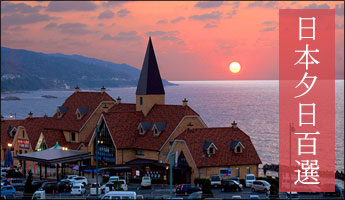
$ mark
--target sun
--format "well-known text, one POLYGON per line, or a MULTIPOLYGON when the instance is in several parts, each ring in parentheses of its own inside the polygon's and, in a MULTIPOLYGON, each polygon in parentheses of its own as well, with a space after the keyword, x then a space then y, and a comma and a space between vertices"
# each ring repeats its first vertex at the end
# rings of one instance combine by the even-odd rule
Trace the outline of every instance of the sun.
POLYGON ((229 68, 232 73, 236 73, 240 72, 241 68, 241 65, 237 62, 232 62, 229 66, 229 68))

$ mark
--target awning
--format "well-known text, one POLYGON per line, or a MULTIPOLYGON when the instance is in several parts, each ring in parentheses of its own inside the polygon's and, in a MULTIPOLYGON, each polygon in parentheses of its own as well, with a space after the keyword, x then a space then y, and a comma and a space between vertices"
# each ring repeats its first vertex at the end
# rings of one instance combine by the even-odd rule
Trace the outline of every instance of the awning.
POLYGON ((64 163, 80 161, 90 159, 92 155, 88 152, 81 151, 77 150, 63 150, 60 148, 50 148, 52 149, 48 149, 41 151, 34 152, 23 154, 17 155, 17 159, 20 160, 31 161, 45 164, 49 164, 64 163))

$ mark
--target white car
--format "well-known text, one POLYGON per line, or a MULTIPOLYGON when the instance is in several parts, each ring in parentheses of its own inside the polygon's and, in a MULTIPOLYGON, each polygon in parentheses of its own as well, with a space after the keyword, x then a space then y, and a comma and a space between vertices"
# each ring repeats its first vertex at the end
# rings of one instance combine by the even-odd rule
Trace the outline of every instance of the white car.
POLYGON ((46 199, 46 194, 44 190, 42 191, 38 191, 40 190, 37 191, 33 194, 32 199, 46 199))
POLYGON ((86 190, 84 185, 82 184, 78 184, 73 186, 71 191, 71 195, 82 195, 86 193, 86 190))
POLYGON ((128 189, 128 187, 125 180, 123 179, 119 179, 119 181, 121 184, 121 188, 125 191, 129 190, 128 189))
POLYGON ((7 172, 7 168, 1 168, 1 176, 7 177, 6 176, 7 172))
POLYGON ((101 189, 102 193, 107 193, 113 190, 114 184, 110 182, 107 183, 101 186, 101 189))
POLYGON ((111 191, 113 192, 109 192, 105 194, 102 198, 103 199, 136 199, 136 192, 130 191, 111 191))
POLYGON ((254 174, 247 174, 245 178, 245 186, 247 187, 251 187, 253 182, 257 179, 255 178, 254 174))
POLYGON ((147 187, 151 187, 151 178, 147 176, 143 176, 145 177, 142 177, 141 187, 144 187, 142 188, 147 187))
POLYGON ((86 177, 80 176, 76 176, 78 177, 74 177, 73 180, 74 180, 84 185, 84 186, 88 185, 88 181, 86 177))
POLYGON ((70 179, 69 180, 74 178, 79 176, 77 175, 68 175, 66 179, 70 179))
POLYGON ((110 176, 108 183, 109 182, 114 183, 115 181, 119 181, 119 176, 110 176))
POLYGON ((102 189, 100 184, 94 183, 93 183, 90 188, 90 195, 97 195, 97 184, 98 186, 98 194, 102 194, 102 189))

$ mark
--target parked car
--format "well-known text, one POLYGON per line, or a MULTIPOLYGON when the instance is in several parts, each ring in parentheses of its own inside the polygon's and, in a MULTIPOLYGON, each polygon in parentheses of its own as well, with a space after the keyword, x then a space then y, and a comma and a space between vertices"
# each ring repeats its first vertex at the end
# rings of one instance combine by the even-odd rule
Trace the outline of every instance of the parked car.
POLYGON ((270 189, 271 185, 266 181, 260 180, 256 180, 258 181, 254 181, 252 184, 251 189, 253 192, 260 191, 265 192, 265 193, 269 191, 270 191, 270 189))
POLYGON ((7 172, 7 168, 1 168, 1 175, 2 177, 6 177, 7 172))
POLYGON ((37 191, 33 194, 32 199, 33 200, 46 199, 46 195, 45 191, 37 191))
POLYGON ((222 180, 221 183, 222 191, 235 191, 237 192, 242 190, 243 188, 242 184, 240 184, 236 181, 232 180, 222 180))
POLYGON ((76 177, 78 177, 78 175, 69 175, 65 178, 68 179, 72 179, 76 177))
POLYGON ((47 193, 53 193, 54 190, 54 194, 56 192, 58 192, 58 186, 57 182, 46 182, 44 183, 43 183, 41 187, 38 189, 41 191, 45 191, 47 193))
POLYGON ((18 191, 24 191, 24 187, 25 183, 26 180, 23 178, 11 178, 13 179, 9 179, 9 184, 13 186, 14 186, 15 190, 18 191))
POLYGON ((71 180, 67 179, 63 179, 61 180, 57 183, 58 187, 58 191, 61 192, 70 192, 73 185, 73 182, 71 180))
POLYGON ((176 194, 185 194, 185 195, 200 191, 201 191, 201 188, 191 184, 181 184, 183 185, 179 185, 177 186, 175 192, 176 190, 176 194))
POLYGON ((203 199, 203 196, 202 193, 203 195, 202 191, 197 191, 199 192, 195 192, 191 194, 186 198, 189 199, 199 199, 199 200, 203 199))
POLYGON ((107 182, 111 182, 114 183, 114 182, 119 180, 119 176, 110 176, 109 181, 107 182))
POLYGON ((111 191, 113 192, 109 192, 105 194, 102 198, 103 199, 136 199, 136 192, 130 191, 111 191))
POLYGON ((123 179, 119 179, 119 181, 121 184, 121 188, 125 191, 129 190, 128 189, 128 185, 126 184, 126 180, 123 179))
POLYGON ((7 185, 5 186, 1 186, 1 197, 3 197, 14 196, 14 195, 16 192, 15 188, 11 185, 7 185))
POLYGON ((109 192, 112 191, 113 191, 114 183, 110 182, 107 183, 101 186, 101 190, 103 194, 104 192, 104 194, 109 192))
POLYGON ((342 195, 343 197, 344 195, 344 187, 343 189, 340 185, 336 184, 335 185, 335 192, 326 192, 322 194, 325 196, 336 196, 338 197, 342 195))
POLYGON ((245 177, 245 186, 247 187, 251 187, 252 184, 256 179, 254 175, 255 174, 247 174, 245 177))
POLYGON ((143 176, 145 177, 142 177, 141 186, 143 188, 151 188, 151 178, 147 176, 143 176))
POLYGON ((210 179, 211 185, 211 187, 217 188, 217 187, 221 186, 221 177, 218 175, 212 175, 210 179))
POLYGON ((239 184, 240 182, 240 181, 239 177, 232 177, 231 180, 234 180, 238 182, 239 184))
POLYGON ((38 181, 32 181, 33 192, 34 191, 35 191, 39 189, 42 185, 44 182, 48 182, 44 180, 40 180, 38 181))
POLYGON ((76 176, 78 177, 74 177, 73 180, 74 180, 84 185, 84 186, 88 185, 88 181, 86 177, 82 176, 76 176))
POLYGON ((86 193, 86 190, 84 184, 77 184, 73 186, 71 191, 71 195, 82 195, 86 193))
POLYGON ((97 195, 97 185, 98 187, 98 195, 101 194, 102 194, 102 189, 100 184, 94 183, 92 185, 91 183, 90 191, 90 195, 97 195))
POLYGON ((299 194, 296 192, 289 192, 285 193, 287 194, 287 199, 291 199, 298 200, 300 199, 299 194))

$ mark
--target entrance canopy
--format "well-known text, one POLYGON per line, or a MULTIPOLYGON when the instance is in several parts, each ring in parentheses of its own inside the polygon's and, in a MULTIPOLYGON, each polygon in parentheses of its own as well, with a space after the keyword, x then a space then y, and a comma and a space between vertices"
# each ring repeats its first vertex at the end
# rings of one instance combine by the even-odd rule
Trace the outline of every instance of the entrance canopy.
POLYGON ((64 150, 60 148, 50 148, 52 149, 47 149, 42 151, 34 152, 23 154, 18 155, 17 158, 19 160, 30 161, 37 162, 43 164, 49 164, 64 163, 80 161, 84 160, 89 159, 91 158, 91 154, 88 152, 81 151, 77 150, 64 150))

